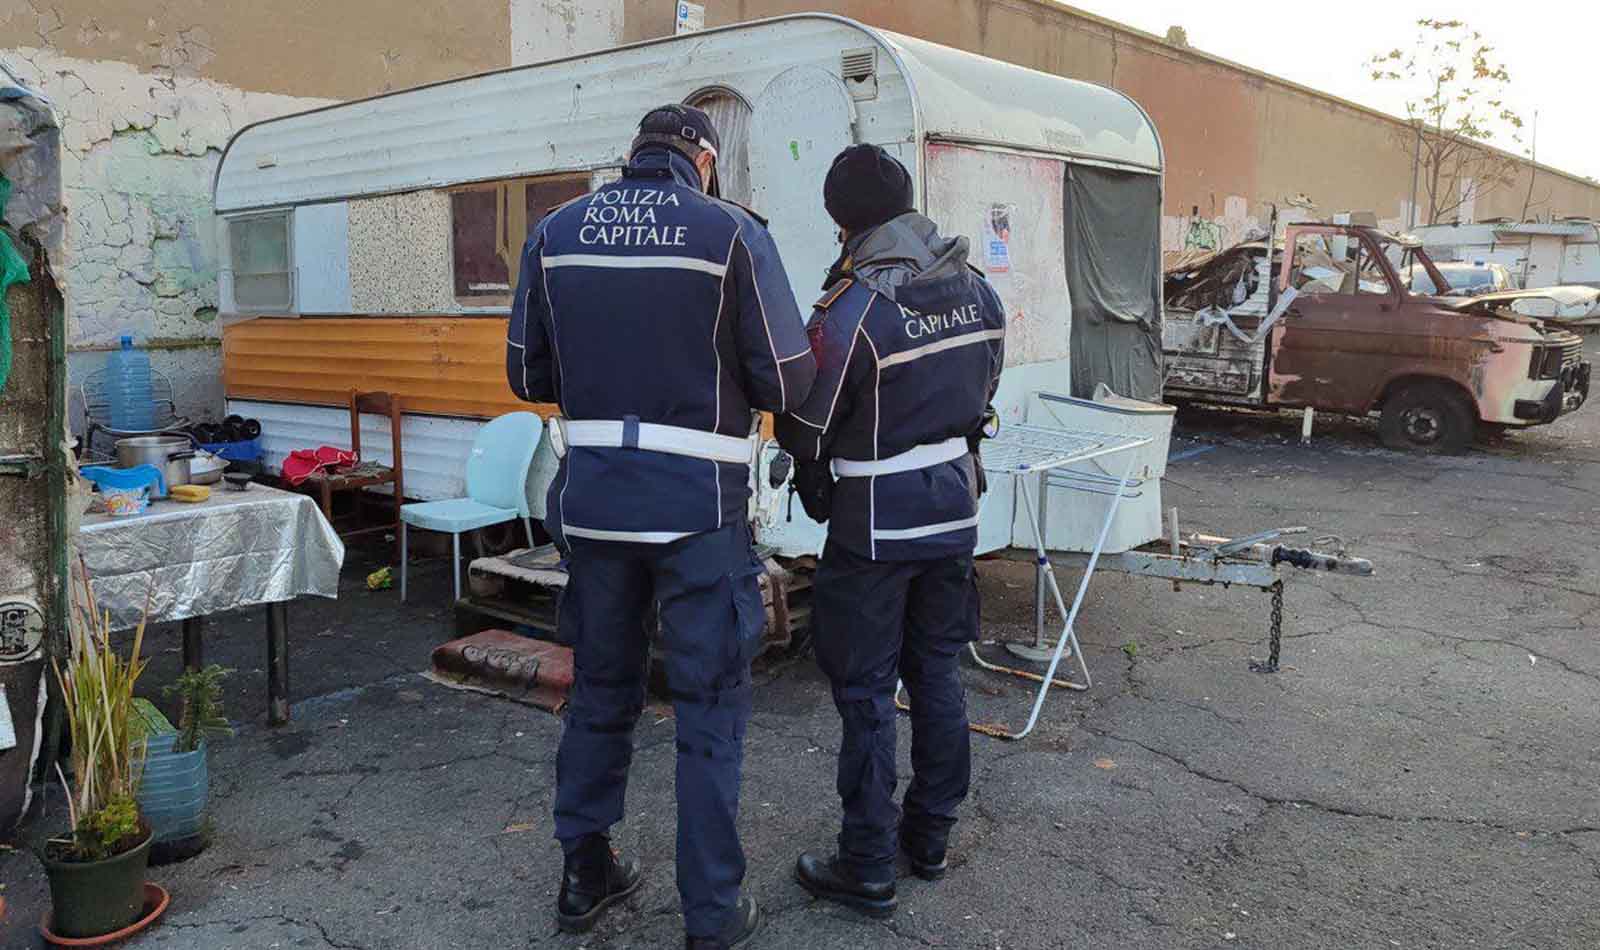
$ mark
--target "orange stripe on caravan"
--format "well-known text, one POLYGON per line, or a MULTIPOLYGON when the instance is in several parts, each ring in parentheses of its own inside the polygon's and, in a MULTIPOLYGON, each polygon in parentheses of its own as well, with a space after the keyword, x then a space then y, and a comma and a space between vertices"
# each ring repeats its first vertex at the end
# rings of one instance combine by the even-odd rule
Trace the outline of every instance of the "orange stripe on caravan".
MULTIPOLYGON (((489 419, 507 412, 531 410, 547 418, 558 410, 553 404, 528 404, 516 399, 505 379, 506 317, 401 316, 397 317, 344 317, 260 318, 225 327, 223 334, 223 382, 227 397, 303 405, 346 407, 350 389, 387 391, 398 395, 406 412, 489 419)), ((763 413, 761 432, 770 438, 773 430, 771 414, 763 413)))

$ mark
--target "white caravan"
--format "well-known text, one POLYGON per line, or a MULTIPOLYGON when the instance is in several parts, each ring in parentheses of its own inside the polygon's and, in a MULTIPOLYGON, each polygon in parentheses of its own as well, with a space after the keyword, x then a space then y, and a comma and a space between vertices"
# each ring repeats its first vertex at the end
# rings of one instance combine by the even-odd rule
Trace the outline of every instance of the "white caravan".
MULTIPOLYGON (((1161 144, 1147 113, 1122 93, 822 15, 801 15, 740 25, 449 81, 256 123, 233 137, 216 171, 215 208, 224 226, 225 382, 229 411, 262 420, 269 464, 296 448, 343 442, 348 389, 394 391, 409 408, 403 432, 407 495, 424 498, 459 496, 466 449, 481 419, 512 408, 494 343, 503 337, 516 250, 542 209, 617 175, 640 115, 650 106, 675 100, 707 107, 722 129, 724 193, 768 218, 804 314, 839 246, 820 197, 830 159, 853 142, 879 144, 894 153, 914 174, 918 206, 948 232, 971 238, 974 264, 988 272, 1010 314, 999 408, 1003 422, 1149 433, 1106 550, 1126 550, 1161 536, 1160 478, 1166 463, 1170 408, 1078 400, 1102 383, 1122 395, 1159 399, 1161 144)), ((768 483, 763 463, 753 507, 761 540, 788 555, 817 553, 824 532, 768 483)), ((1102 489, 1050 508, 1049 546, 1073 551, 1091 548, 1109 495, 1102 489)), ((1033 543, 1008 479, 992 479, 980 527, 980 552, 1033 543)), ((1069 478, 1092 487, 1121 472, 1090 463, 1069 478)), ((535 481, 548 477, 552 458, 543 450, 535 481)), ((389 445, 376 429, 370 445, 389 445)))

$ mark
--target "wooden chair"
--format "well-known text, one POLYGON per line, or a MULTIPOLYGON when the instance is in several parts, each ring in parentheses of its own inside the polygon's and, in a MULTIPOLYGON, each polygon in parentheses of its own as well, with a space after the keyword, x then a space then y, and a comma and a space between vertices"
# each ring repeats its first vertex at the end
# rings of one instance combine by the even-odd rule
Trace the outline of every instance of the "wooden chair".
POLYGON ((349 399, 352 450, 358 459, 353 466, 334 472, 320 471, 307 478, 301 487, 317 493, 324 516, 338 529, 333 510, 333 497, 336 492, 355 492, 355 516, 359 520, 369 487, 393 484, 394 524, 342 530, 338 533, 344 538, 385 531, 394 531, 398 558, 401 533, 400 511, 404 502, 400 399, 387 392, 360 392, 352 390, 349 399), (393 465, 388 466, 362 458, 361 417, 363 412, 387 416, 390 421, 393 465))

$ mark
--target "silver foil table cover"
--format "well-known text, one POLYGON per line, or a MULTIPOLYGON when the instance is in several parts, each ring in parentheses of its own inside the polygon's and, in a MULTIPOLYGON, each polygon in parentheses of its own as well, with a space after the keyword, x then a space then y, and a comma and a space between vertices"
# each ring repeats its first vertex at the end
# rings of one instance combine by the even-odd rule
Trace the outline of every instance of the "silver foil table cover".
POLYGON ((104 514, 85 515, 77 539, 100 609, 110 612, 113 628, 136 626, 148 602, 150 622, 183 621, 185 666, 195 669, 202 664, 201 617, 220 612, 267 605, 269 717, 274 723, 288 721, 286 602, 303 595, 337 597, 344 545, 310 497, 254 483, 246 492, 215 491, 201 503, 156 502, 142 515, 115 518, 104 514))

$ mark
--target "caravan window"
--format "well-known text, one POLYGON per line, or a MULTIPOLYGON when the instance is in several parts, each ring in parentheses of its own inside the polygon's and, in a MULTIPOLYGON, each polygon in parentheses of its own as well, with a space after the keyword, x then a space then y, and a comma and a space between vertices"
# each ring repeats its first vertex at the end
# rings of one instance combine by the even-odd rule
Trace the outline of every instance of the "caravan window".
POLYGON ((234 307, 241 312, 287 312, 294 306, 289 228, 290 212, 282 212, 234 218, 228 222, 229 267, 232 277, 234 307))
POLYGON ((752 108, 741 96, 730 90, 718 87, 692 95, 686 104, 702 109, 709 115, 721 141, 721 151, 718 158, 717 171, 721 194, 723 198, 748 207, 752 200, 752 195, 748 151, 749 133, 752 108))
POLYGON ((476 307, 508 307, 519 275, 521 252, 527 236, 550 208, 589 191, 589 175, 579 174, 499 181, 466 186, 452 192, 452 253, 454 292, 460 304, 476 307))

